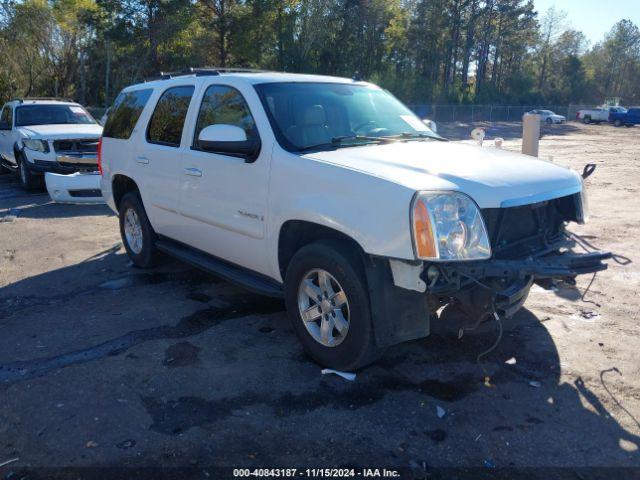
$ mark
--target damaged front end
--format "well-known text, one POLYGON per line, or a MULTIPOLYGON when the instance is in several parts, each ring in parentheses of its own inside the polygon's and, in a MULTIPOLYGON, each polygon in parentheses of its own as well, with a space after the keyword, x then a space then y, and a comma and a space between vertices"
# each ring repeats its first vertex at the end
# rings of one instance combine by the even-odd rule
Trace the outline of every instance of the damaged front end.
POLYGON ((434 311, 445 304, 455 304, 473 319, 481 319, 495 312, 504 317, 510 317, 522 307, 534 282, 548 290, 558 282, 574 284, 576 275, 593 273, 606 269, 605 260, 611 257, 611 252, 589 251, 578 253, 573 250, 577 247, 576 237, 566 231, 566 224, 573 221, 583 223, 582 195, 578 193, 559 198, 527 205, 503 208, 482 209, 481 213, 489 236, 492 255, 490 259, 459 262, 425 262, 420 278, 425 282, 431 310, 434 311))

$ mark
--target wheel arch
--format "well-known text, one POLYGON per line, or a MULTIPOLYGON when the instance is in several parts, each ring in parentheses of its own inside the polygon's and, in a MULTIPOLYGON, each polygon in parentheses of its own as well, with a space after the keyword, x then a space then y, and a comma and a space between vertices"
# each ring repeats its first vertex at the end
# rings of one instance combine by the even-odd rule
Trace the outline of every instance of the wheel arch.
POLYGON ((282 279, 284 279, 287 268, 292 258, 298 250, 305 246, 318 241, 337 243, 348 252, 355 255, 362 260, 364 260, 365 252, 362 246, 357 240, 345 233, 336 229, 317 223, 305 220, 287 220, 280 227, 278 236, 277 247, 278 268, 282 279))
POLYGON ((111 181, 112 187, 112 193, 115 206, 117 211, 119 209, 120 203, 124 195, 129 192, 133 191, 139 193, 139 188, 137 184, 131 177, 121 174, 114 174, 111 181))
POLYGON ((19 143, 16 141, 13 146, 14 155, 16 166, 18 163, 18 157, 23 154, 23 148, 21 148, 19 143))

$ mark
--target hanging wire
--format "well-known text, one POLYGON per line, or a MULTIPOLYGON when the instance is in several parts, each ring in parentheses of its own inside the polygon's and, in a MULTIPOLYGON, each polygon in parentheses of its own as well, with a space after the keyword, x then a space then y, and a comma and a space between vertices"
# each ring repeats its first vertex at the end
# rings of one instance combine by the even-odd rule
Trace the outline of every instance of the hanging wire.
MULTIPOLYGON (((501 320, 497 312, 494 309, 493 316, 498 326, 498 336, 496 340, 492 346, 488 349, 480 353, 477 357, 476 362, 480 365, 480 360, 487 355, 497 348, 502 338, 503 334, 503 328, 501 320)), ((484 371, 484 366, 483 369, 484 371)))

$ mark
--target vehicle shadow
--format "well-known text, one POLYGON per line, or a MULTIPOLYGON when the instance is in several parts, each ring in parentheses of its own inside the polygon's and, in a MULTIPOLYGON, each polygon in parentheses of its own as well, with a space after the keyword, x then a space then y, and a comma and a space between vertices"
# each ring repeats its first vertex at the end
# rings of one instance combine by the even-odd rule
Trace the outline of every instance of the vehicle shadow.
MULTIPOLYGON (((142 417, 122 420, 141 443, 152 442, 160 434, 164 442, 180 444, 182 434, 216 431, 229 464, 263 465, 280 460, 286 448, 288 463, 308 465, 310 451, 332 443, 332 462, 339 465, 357 460, 360 465, 407 465, 412 461, 449 466, 482 465, 482 455, 504 466, 639 466, 640 437, 620 424, 593 387, 593 381, 566 377, 554 339, 535 313, 523 308, 513 319, 503 321, 504 333, 495 350, 478 359, 497 339, 497 323, 489 322, 459 338, 453 319, 455 312, 443 311, 441 318, 432 323, 432 336, 390 348, 380 360, 359 372, 354 382, 319 374, 320 368, 305 357, 285 317, 283 302, 254 295, 171 260, 152 270, 133 269, 117 245, 77 264, 25 279, 0 289, 0 392, 11 388, 11 397, 46 410, 50 404, 63 401, 33 395, 34 379, 53 377, 71 403, 81 371, 83 391, 129 391, 138 407, 127 414, 142 417), (241 432, 251 433, 238 409, 251 409, 261 426, 258 458, 248 460, 246 447, 232 443, 241 432), (25 350, 32 332, 46 325, 55 316, 55 330, 46 330, 49 355, 25 350), (140 377, 153 371, 153 389, 143 388, 140 377), (193 366, 175 353, 181 349, 199 360, 193 366), (242 377, 220 377, 230 368, 241 368, 242 377), (141 350, 162 350, 150 356, 133 355, 141 350), (363 437, 354 443, 353 432, 360 432, 363 437), (205 387, 219 378, 214 389, 205 387), (155 360, 165 352, 162 365, 155 360), (455 459, 448 455, 455 448, 455 459)), ((636 420, 604 382, 616 367, 591 372, 623 413, 636 420)), ((28 437, 38 430, 26 421, 10 435, 28 437)), ((208 464, 202 450, 193 449, 190 464, 208 464)), ((68 442, 62 429, 49 444, 68 442)), ((0 416, 21 413, 6 411, 10 404, 0 405, 0 416)), ((158 466, 172 462, 168 459, 156 458, 158 466)))
POLYGON ((36 204, 29 202, 25 205, 15 207, 11 207, 17 215, 22 218, 41 219, 68 218, 87 216, 95 216, 102 215, 111 216, 115 215, 106 204, 69 204, 53 203, 47 195, 46 203, 36 204))
MULTIPOLYGON (((460 122, 438 123, 438 133, 444 137, 451 140, 471 140, 470 134, 473 129, 479 127, 485 129, 485 141, 491 141, 497 137, 507 140, 522 139, 522 122, 484 122, 460 122)), ((571 123, 554 125, 541 124, 541 138, 545 136, 559 136, 572 134, 579 130, 579 127, 571 123)))

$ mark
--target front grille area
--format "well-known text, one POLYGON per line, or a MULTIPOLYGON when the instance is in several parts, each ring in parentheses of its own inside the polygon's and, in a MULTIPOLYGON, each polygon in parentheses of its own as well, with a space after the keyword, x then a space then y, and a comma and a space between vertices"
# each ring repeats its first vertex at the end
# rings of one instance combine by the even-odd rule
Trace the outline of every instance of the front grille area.
POLYGON ((560 240, 564 232, 564 222, 576 220, 576 197, 571 195, 552 200, 518 207, 482 209, 482 213, 491 243, 493 258, 500 259, 512 259, 525 258, 532 254, 542 251, 549 245, 560 240))
POLYGON ((90 138, 88 139, 74 139, 56 140, 53 142, 54 150, 58 153, 92 154, 97 154, 98 138, 90 138))

